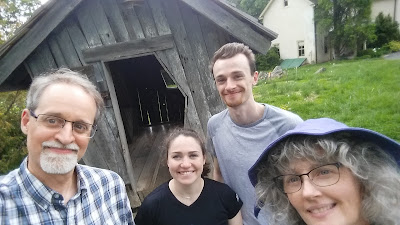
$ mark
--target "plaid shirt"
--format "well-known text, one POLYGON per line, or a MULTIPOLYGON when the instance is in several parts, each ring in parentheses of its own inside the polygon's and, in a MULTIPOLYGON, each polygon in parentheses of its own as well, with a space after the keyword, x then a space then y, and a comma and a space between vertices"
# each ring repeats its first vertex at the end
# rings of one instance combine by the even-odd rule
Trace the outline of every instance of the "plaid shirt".
POLYGON ((47 187, 31 174, 27 168, 27 159, 25 159, 19 168, 9 173, 0 183, 0 225, 35 224, 51 225, 66 224, 134 224, 132 212, 123 181, 117 174, 111 171, 81 165, 77 165, 76 168, 78 179, 78 192, 64 205, 62 196, 53 190, 47 187))

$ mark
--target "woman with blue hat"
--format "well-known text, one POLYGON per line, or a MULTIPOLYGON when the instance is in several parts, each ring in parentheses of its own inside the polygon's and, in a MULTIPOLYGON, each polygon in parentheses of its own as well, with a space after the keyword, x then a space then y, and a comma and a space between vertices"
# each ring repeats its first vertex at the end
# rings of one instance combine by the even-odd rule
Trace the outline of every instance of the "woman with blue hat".
POLYGON ((349 127, 332 119, 320 118, 305 121, 286 133, 268 146, 249 171, 249 177, 256 190, 259 207, 263 207, 270 212, 270 224, 302 224, 313 225, 318 224, 341 225, 400 225, 400 144, 384 135, 368 129, 349 127))

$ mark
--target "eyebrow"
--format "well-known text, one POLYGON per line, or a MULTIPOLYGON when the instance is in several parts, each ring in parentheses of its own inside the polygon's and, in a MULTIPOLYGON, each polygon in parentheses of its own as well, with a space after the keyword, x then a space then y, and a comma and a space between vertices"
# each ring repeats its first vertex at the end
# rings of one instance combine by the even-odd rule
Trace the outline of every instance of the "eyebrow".
MULTIPOLYGON (((53 116, 58 117, 62 119, 67 120, 63 117, 62 113, 57 113, 59 112, 54 113, 52 112, 49 112, 45 113, 40 113, 37 115, 42 115, 53 116)), ((91 123, 89 122, 87 122, 82 119, 77 119, 79 120, 75 120, 71 122, 83 123, 91 125, 91 123)))

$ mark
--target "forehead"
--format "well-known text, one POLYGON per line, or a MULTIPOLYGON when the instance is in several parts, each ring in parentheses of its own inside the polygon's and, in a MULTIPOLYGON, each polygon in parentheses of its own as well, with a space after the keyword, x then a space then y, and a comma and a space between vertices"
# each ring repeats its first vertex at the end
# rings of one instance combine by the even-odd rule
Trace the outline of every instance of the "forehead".
POLYGON ((197 140, 195 138, 181 135, 179 135, 173 140, 172 140, 168 150, 168 152, 172 153, 177 152, 189 152, 198 151, 202 152, 201 147, 197 140))
POLYGON ((239 71, 245 72, 246 73, 250 73, 250 67, 249 62, 247 58, 244 54, 238 54, 230 58, 222 59, 218 59, 215 63, 213 67, 213 72, 214 76, 216 76, 230 72, 239 71))
POLYGON ((86 118, 90 120, 94 117, 97 109, 96 104, 94 98, 85 91, 82 87, 75 85, 60 83, 56 83, 58 84, 53 84, 45 88, 42 94, 38 100, 38 105, 37 109, 40 110, 40 113, 53 113, 66 114, 71 115, 77 118, 86 118))
POLYGON ((306 159, 295 159, 297 160, 292 160, 289 164, 288 168, 290 172, 300 173, 304 173, 309 171, 321 165, 321 163, 318 163, 318 162, 306 159))

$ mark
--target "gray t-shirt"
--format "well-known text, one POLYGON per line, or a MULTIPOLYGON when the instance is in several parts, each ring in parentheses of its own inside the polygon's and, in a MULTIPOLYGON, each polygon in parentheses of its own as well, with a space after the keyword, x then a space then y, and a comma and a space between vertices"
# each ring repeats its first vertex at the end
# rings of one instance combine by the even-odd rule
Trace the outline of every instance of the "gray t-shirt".
POLYGON ((231 118, 227 109, 211 117, 208 123, 208 147, 212 154, 217 157, 224 182, 232 188, 239 196, 243 202, 242 213, 244 225, 263 225, 267 224, 267 213, 262 209, 257 219, 254 215, 254 207, 256 204, 256 196, 255 191, 248 177, 248 171, 258 158, 263 151, 269 144, 287 131, 294 128, 297 124, 302 122, 302 119, 297 115, 274 106, 263 104, 265 108, 263 117, 259 120, 251 124, 245 125, 237 125, 231 118))

